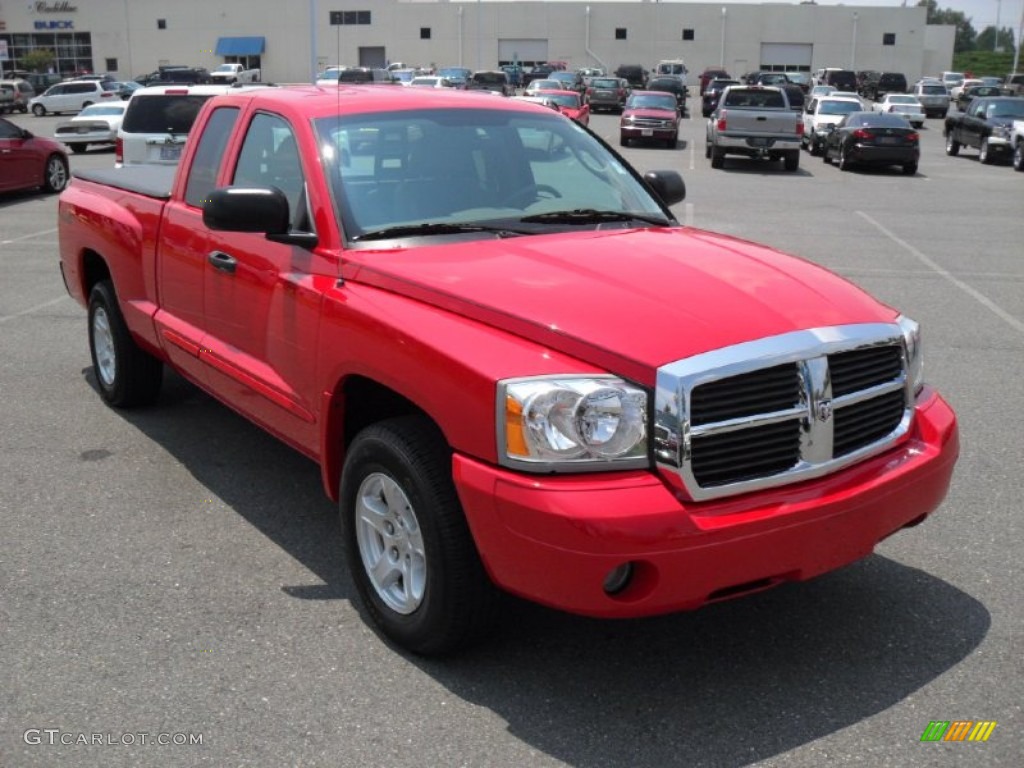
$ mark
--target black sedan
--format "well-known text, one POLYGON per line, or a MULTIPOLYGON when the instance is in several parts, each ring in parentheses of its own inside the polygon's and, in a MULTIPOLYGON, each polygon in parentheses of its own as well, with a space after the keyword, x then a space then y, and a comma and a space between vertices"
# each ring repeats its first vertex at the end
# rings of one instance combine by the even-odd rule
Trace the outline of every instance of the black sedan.
POLYGON ((710 81, 704 91, 702 97, 702 117, 708 117, 714 112, 717 107, 719 99, 723 90, 730 85, 739 85, 739 80, 721 78, 710 81))
POLYGON ((823 148, 823 158, 826 165, 838 160, 839 170, 848 171, 855 165, 901 165, 905 175, 913 175, 917 172, 920 153, 918 132, 903 118, 894 113, 853 112, 846 115, 826 136, 823 148))

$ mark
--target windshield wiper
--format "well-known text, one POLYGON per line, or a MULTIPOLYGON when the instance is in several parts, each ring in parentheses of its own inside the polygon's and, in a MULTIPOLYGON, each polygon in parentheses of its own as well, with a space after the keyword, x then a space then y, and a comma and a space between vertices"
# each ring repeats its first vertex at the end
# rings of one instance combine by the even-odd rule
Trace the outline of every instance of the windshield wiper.
POLYGON ((673 222, 661 217, 626 212, 590 209, 567 210, 547 212, 524 217, 518 220, 523 223, 548 223, 581 224, 599 223, 611 221, 640 221, 658 226, 672 226, 673 222))
POLYGON ((368 232, 352 237, 351 240, 361 242, 405 237, 422 236, 433 236, 479 232, 493 233, 499 237, 509 237, 530 234, 532 233, 502 227, 474 224, 445 223, 441 222, 394 226, 368 232))

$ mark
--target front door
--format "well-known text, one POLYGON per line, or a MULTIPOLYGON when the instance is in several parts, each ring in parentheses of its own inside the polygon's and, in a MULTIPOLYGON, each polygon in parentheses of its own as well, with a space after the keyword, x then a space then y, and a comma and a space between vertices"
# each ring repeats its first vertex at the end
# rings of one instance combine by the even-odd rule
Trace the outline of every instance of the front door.
MULTIPOLYGON (((269 241, 264 234, 205 231, 209 249, 204 281, 204 356, 209 384, 217 395, 302 450, 317 452, 319 435, 315 414, 319 404, 315 386, 316 348, 320 314, 319 294, 313 287, 313 254, 303 247, 269 241)), ((276 186, 285 193, 293 213, 293 227, 306 229, 305 179, 292 127, 280 116, 257 112, 247 127, 231 183, 237 186, 276 186)))

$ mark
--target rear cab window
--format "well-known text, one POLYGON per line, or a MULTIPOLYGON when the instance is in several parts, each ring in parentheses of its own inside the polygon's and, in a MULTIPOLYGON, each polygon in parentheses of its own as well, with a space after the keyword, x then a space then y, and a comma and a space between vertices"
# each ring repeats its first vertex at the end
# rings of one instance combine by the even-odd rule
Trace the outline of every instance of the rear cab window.
POLYGON ((237 107, 223 107, 215 110, 203 129, 192 163, 186 185, 185 202, 191 206, 202 207, 214 188, 223 159, 224 152, 238 117, 239 111, 237 107))

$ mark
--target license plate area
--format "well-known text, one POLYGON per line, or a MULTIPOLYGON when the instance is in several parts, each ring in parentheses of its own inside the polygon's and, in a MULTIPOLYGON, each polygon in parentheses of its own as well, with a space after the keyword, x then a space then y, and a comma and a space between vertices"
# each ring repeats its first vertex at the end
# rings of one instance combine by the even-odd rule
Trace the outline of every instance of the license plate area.
POLYGON ((160 161, 171 161, 176 162, 180 160, 181 150, 181 145, 162 145, 160 148, 160 161))
POLYGON ((644 137, 649 137, 653 136, 653 129, 647 128, 645 128, 641 130, 641 135, 644 137))
POLYGON ((749 146, 754 147, 760 148, 767 147, 771 147, 774 143, 774 139, 766 138, 751 138, 747 140, 749 146))
POLYGON ((902 143, 900 137, 881 137, 878 139, 878 143, 884 145, 894 145, 902 143))

